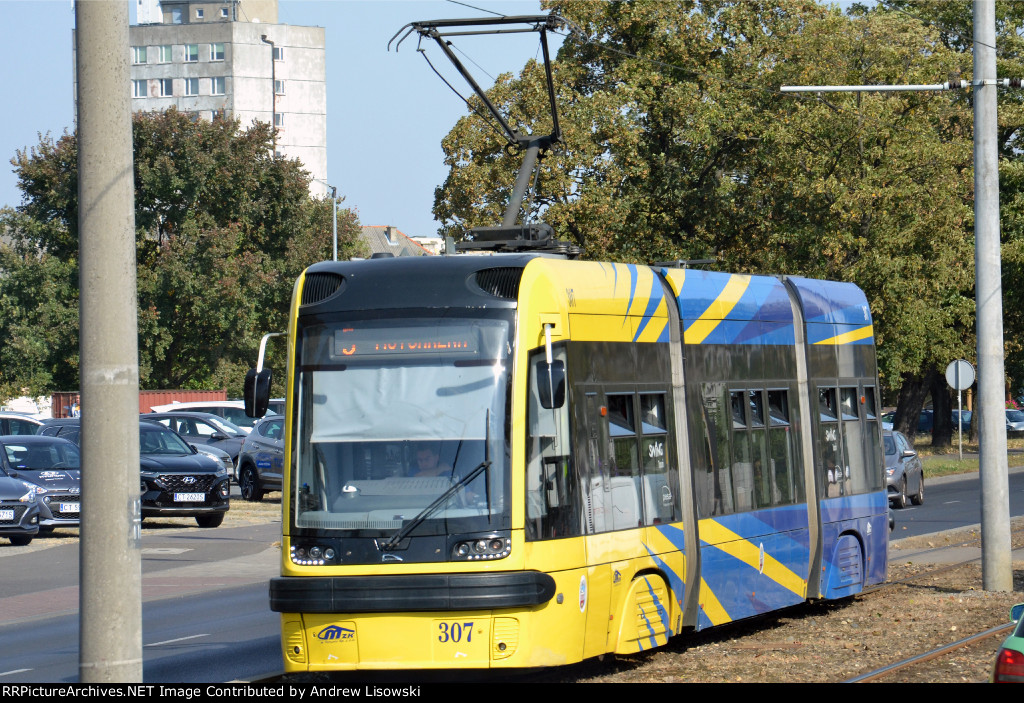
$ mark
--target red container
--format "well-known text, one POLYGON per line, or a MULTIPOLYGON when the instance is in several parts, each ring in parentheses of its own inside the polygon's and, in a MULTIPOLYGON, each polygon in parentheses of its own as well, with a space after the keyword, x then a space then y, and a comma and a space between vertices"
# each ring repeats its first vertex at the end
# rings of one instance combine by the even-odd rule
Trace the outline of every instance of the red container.
MULTIPOLYGON (((152 407, 176 402, 219 401, 227 400, 226 389, 218 390, 140 390, 139 395, 139 413, 150 413, 152 407)), ((81 409, 79 392, 57 392, 52 394, 51 403, 51 413, 53 417, 60 418, 77 416, 81 409)))

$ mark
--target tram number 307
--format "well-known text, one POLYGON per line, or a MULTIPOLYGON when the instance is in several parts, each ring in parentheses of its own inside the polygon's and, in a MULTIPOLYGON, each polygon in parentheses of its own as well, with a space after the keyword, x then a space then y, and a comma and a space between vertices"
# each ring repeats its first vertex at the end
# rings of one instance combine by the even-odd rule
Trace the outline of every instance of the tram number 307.
POLYGON ((443 621, 437 624, 439 630, 438 641, 442 643, 455 642, 453 643, 465 642, 470 643, 472 639, 473 622, 445 622, 443 621))

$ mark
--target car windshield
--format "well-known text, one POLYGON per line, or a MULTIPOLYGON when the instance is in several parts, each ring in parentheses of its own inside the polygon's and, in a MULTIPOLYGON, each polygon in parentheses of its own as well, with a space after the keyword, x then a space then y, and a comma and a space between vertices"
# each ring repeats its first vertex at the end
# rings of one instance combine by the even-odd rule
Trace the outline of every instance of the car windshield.
POLYGON ((21 471, 42 471, 56 469, 80 469, 81 464, 79 451, 76 445, 61 441, 51 443, 9 444, 4 445, 8 460, 12 467, 21 471))
POLYGON ((1007 410, 1006 413, 1008 421, 1016 423, 1017 422, 1024 422, 1024 412, 1017 410, 1007 410))
POLYGON ((508 322, 501 320, 431 320, 366 321, 336 326, 322 325, 306 330, 302 343, 298 398, 298 447, 294 517, 296 527, 360 530, 389 535, 411 521, 454 486, 458 486, 421 526, 417 521, 416 534, 445 532, 445 520, 459 519, 489 527, 508 504, 504 433, 507 384, 508 322), (462 485, 457 484, 482 466, 486 467, 462 485))
POLYGON ((193 454, 192 450, 178 434, 160 425, 155 424, 140 426, 140 453, 146 455, 172 455, 193 454))
POLYGON ((243 436, 246 434, 241 428, 229 421, 218 417, 208 418, 208 422, 212 425, 219 431, 230 436, 243 436))

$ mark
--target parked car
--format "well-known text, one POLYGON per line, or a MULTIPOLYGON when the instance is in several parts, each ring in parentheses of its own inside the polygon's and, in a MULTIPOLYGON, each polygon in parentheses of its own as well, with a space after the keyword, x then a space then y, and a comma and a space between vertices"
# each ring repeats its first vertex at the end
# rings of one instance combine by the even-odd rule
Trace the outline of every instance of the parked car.
POLYGON ((189 443, 189 446, 196 450, 200 454, 204 455, 214 460, 228 472, 229 476, 233 476, 235 468, 234 461, 231 456, 219 448, 207 445, 189 443))
POLYGON ((13 546, 27 546, 39 532, 39 520, 40 510, 35 491, 21 479, 10 477, 0 470, 0 536, 8 538, 13 546))
POLYGON ((997 654, 994 664, 991 678, 991 682, 1013 682, 1024 683, 1024 620, 1021 616, 1024 612, 1024 603, 1020 603, 1013 606, 1010 613, 1011 621, 1017 624, 1011 633, 1003 642, 997 654))
POLYGON ((37 433, 38 428, 42 425, 42 421, 30 416, 14 412, 4 411, 0 413, 0 435, 32 435, 37 433))
POLYGON ((222 417, 241 429, 246 433, 250 432, 256 421, 255 417, 250 419, 245 413, 243 400, 235 401, 198 401, 175 403, 151 407, 152 412, 156 413, 177 412, 183 411, 209 413, 222 417))
POLYGON ((5 474, 18 479, 33 487, 40 508, 39 525, 41 532, 50 532, 57 527, 78 527, 80 522, 81 483, 80 478, 80 450, 73 442, 57 437, 34 435, 0 435, 0 463, 5 474))
POLYGON ((248 501, 257 502, 261 500, 266 492, 272 490, 281 490, 284 462, 284 418, 280 415, 268 415, 256 424, 252 431, 244 441, 239 455, 236 478, 243 498, 248 501))
POLYGON ((231 458, 233 469, 238 457, 246 432, 221 416, 209 413, 190 411, 171 411, 167 412, 143 414, 141 418, 158 422, 178 433, 191 445, 205 445, 217 448, 227 453, 231 458))
POLYGON ((1007 433, 1024 433, 1024 411, 1011 409, 1006 409, 1005 411, 1007 424, 1006 429, 1007 433))
POLYGON ((891 505, 902 510, 907 504, 908 496, 915 506, 924 503, 924 488, 923 465, 912 445, 903 434, 897 431, 887 430, 883 432, 883 443, 888 495, 891 505))
POLYGON ((958 413, 962 416, 963 420, 962 430, 965 435, 970 433, 971 423, 973 416, 973 412, 968 410, 961 411, 952 410, 952 426, 954 435, 959 431, 958 417, 958 413))
POLYGON ((37 431, 38 435, 59 437, 71 441, 77 445, 80 445, 79 439, 81 427, 81 418, 54 418, 52 419, 43 420, 41 425, 37 431))
MULTIPOLYGON (((200 527, 211 528, 220 526, 229 507, 230 485, 230 471, 225 465, 191 447, 179 434, 157 422, 139 419, 140 440, 141 502, 142 517, 194 517, 200 527)), ((41 431, 63 437, 74 437, 74 441, 80 445, 81 418, 67 418, 57 422, 45 423, 41 431)))

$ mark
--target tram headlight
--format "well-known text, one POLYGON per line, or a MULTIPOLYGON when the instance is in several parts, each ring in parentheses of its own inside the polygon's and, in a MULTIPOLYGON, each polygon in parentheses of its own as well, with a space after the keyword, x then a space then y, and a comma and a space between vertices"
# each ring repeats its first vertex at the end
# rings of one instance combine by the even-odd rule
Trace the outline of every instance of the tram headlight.
POLYGON ((292 563, 299 565, 322 565, 336 563, 337 551, 333 546, 322 544, 304 544, 300 543, 291 545, 290 555, 292 563))
POLYGON ((511 535, 492 535, 470 538, 457 541, 454 545, 451 554, 451 560, 466 561, 502 559, 510 555, 511 549, 511 535))

